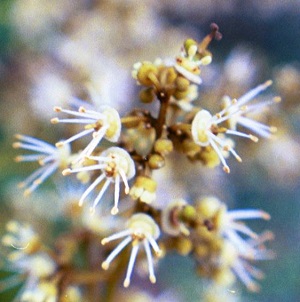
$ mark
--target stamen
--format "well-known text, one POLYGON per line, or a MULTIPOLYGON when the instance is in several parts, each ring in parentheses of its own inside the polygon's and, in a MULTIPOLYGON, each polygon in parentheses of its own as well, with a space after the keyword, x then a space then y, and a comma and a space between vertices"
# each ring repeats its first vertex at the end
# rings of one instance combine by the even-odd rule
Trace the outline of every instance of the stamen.
POLYGON ((98 165, 93 165, 81 167, 72 169, 68 168, 63 170, 62 173, 64 176, 68 175, 72 173, 77 173, 85 171, 89 171, 105 168, 106 165, 102 164, 96 164, 98 165))
POLYGON ((267 89, 268 87, 272 85, 273 82, 270 80, 269 80, 264 83, 251 90, 245 94, 240 98, 238 100, 238 106, 244 105, 245 104, 254 98, 263 91, 267 89))
POLYGON ((16 134, 15 137, 16 139, 38 146, 43 147, 48 150, 53 150, 53 146, 43 141, 30 136, 20 135, 22 134, 16 134))
POLYGON ((253 281, 248 273, 247 273, 240 260, 236 260, 235 265, 234 263, 233 269, 236 274, 246 286, 250 291, 255 292, 259 291, 259 287, 257 283, 253 281))
POLYGON ((123 169, 120 168, 118 172, 119 172, 120 175, 125 186, 125 194, 129 194, 130 189, 128 183, 126 175, 123 169))
POLYGON ((14 142, 12 146, 17 149, 22 148, 22 149, 34 151, 46 154, 52 154, 55 150, 55 148, 53 146, 52 149, 38 146, 29 144, 25 144, 20 142, 14 142))
POLYGON ((86 190, 81 197, 79 201, 79 206, 82 206, 85 199, 90 193, 105 177, 104 173, 103 175, 102 173, 86 190))
POLYGON ((228 226, 229 227, 230 227, 236 231, 240 231, 239 232, 249 236, 250 237, 255 239, 259 236, 248 227, 247 226, 240 223, 232 222, 230 222, 228 226))
POLYGON ((217 145, 214 141, 216 137, 215 135, 210 132, 207 133, 209 137, 209 141, 212 147, 215 151, 217 154, 223 165, 223 169, 226 173, 230 173, 230 170, 222 153, 217 145))
POLYGON ((151 283, 156 283, 156 278, 154 274, 154 270, 152 256, 150 249, 149 243, 148 240, 144 239, 143 242, 146 253, 148 264, 149 276, 149 280, 150 278, 151 283))
POLYGON ((18 162, 26 162, 37 161, 41 160, 44 156, 44 155, 35 154, 33 155, 22 155, 15 157, 15 161, 18 162))
POLYGON ((107 189, 112 180, 109 177, 105 182, 101 190, 98 195, 94 201, 92 209, 93 208, 95 208, 99 202, 103 195, 107 189))
POLYGON ((130 284, 130 280, 132 272, 136 258, 139 248, 139 244, 135 244, 137 245, 133 245, 133 247, 131 253, 127 270, 126 277, 123 284, 126 289, 130 284))
POLYGON ((102 263, 102 267, 105 271, 106 270, 108 269, 111 262, 125 247, 129 244, 132 240, 131 236, 129 236, 119 243, 119 244, 110 254, 106 260, 102 263))
POLYGON ((118 204, 120 191, 120 177, 118 173, 115 178, 115 183, 114 200, 114 206, 111 210, 111 214, 114 215, 115 215, 119 212, 118 208, 118 204))
POLYGON ((53 124, 62 123, 66 123, 83 124, 90 124, 95 122, 95 120, 93 119, 65 119, 53 118, 49 121, 53 124))
POLYGON ((157 243, 151 235, 147 234, 146 235, 145 233, 146 237, 151 245, 157 256, 160 257, 162 254, 162 252, 157 243))
POLYGON ((271 218, 269 214, 261 210, 250 209, 246 209, 244 210, 236 210, 228 211, 227 215, 229 216, 231 220, 248 219, 254 219, 258 218, 266 220, 268 220, 271 218))
POLYGON ((48 177, 58 168, 58 163, 54 162, 54 163, 48 166, 45 166, 40 169, 36 170, 40 173, 38 174, 41 174, 39 178, 35 179, 32 185, 24 191, 24 196, 28 196, 48 177))
POLYGON ((247 134, 239 131, 233 130, 229 130, 229 129, 224 133, 229 134, 230 134, 242 137, 248 138, 255 142, 259 141, 258 140, 258 138, 250 134, 247 134))
POLYGON ((85 130, 80 132, 77 134, 73 136, 72 136, 66 140, 56 143, 56 147, 60 147, 75 140, 77 140, 77 139, 82 137, 88 134, 93 132, 94 130, 92 129, 88 129, 90 130, 85 130))
POLYGON ((130 229, 126 229, 126 230, 119 232, 103 239, 102 238, 101 244, 103 245, 107 244, 107 243, 118 239, 126 236, 131 235, 132 231, 130 229))

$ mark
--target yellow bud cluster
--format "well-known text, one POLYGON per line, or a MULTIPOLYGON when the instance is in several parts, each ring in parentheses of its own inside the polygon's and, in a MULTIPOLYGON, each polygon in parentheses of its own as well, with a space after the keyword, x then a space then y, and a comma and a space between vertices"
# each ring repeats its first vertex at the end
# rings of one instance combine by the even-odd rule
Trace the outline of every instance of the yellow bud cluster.
POLYGON ((129 194, 135 200, 139 199, 142 202, 149 204, 153 202, 155 200, 156 196, 157 183, 151 178, 144 176, 138 176, 135 181, 135 182, 132 187, 129 194))

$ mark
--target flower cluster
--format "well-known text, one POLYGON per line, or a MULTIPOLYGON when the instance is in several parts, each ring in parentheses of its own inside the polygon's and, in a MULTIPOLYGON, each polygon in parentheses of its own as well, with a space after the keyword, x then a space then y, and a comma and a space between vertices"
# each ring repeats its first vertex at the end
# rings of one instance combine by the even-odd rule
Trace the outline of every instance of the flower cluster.
MULTIPOLYGON (((258 137, 269 138, 276 129, 250 117, 250 113, 262 112, 265 107, 280 100, 277 96, 266 102, 255 102, 255 98, 262 93, 273 83, 269 80, 234 100, 225 95, 219 112, 214 113, 197 105, 198 87, 203 81, 200 77, 201 69, 212 62, 212 55, 208 49, 210 42, 221 37, 217 26, 213 24, 210 32, 200 43, 188 38, 184 43, 181 52, 172 60, 147 61, 135 63, 132 76, 142 88, 139 97, 142 104, 156 103, 156 113, 145 109, 135 109, 122 117, 113 107, 92 108, 81 101, 76 110, 56 106, 53 111, 68 116, 64 118, 55 117, 50 120, 52 124, 63 124, 68 132, 67 139, 58 141, 54 146, 30 136, 18 135, 13 147, 36 152, 16 157, 17 162, 36 161, 41 166, 21 184, 27 195, 33 191, 47 178, 57 170, 61 171, 63 181, 75 174, 78 178, 70 183, 79 185, 73 191, 83 193, 77 198, 79 207, 89 198, 93 200, 90 208, 94 223, 106 215, 97 206, 105 197, 113 203, 105 232, 96 227, 97 232, 92 232, 88 227, 72 232, 59 241, 58 245, 63 251, 62 255, 55 249, 53 260, 48 254, 43 254, 46 272, 43 276, 50 277, 60 270, 69 277, 67 285, 62 283, 59 288, 66 290, 74 283, 106 282, 106 291, 110 291, 110 282, 115 282, 124 268, 124 259, 129 258, 124 286, 129 287, 135 262, 141 258, 146 258, 149 278, 152 283, 156 282, 152 250, 159 257, 175 249, 182 255, 191 255, 195 260, 199 274, 221 284, 231 285, 237 276, 252 292, 258 290, 257 280, 263 274, 250 263, 255 260, 270 259, 273 254, 265 246, 265 242, 272 238, 269 232, 258 235, 240 221, 248 219, 270 219, 269 215, 263 211, 254 209, 240 210, 228 210, 224 203, 215 198, 206 198, 198 202, 182 199, 170 200, 158 194, 157 188, 166 184, 156 182, 155 174, 168 164, 169 155, 177 152, 194 162, 199 162, 208 167, 215 167, 221 163, 225 172, 231 172, 226 160, 230 153, 241 163, 241 158, 236 151, 234 138, 241 137, 257 143, 258 137), (96 251, 89 263, 88 270, 93 270, 92 274, 78 272, 75 257, 82 257, 81 246, 89 252, 96 251), (94 272, 94 264, 102 260, 102 269, 109 270, 106 275, 102 270, 94 272), (130 257, 121 252, 131 245, 130 257), (120 202, 124 196, 123 192, 132 200, 128 202, 120 202), (113 249, 110 243, 120 239, 120 243, 113 249), (109 228, 112 235, 106 235, 109 228), (112 198, 109 191, 113 188, 112 198), (142 247, 144 252, 138 253, 142 247)), ((28 228, 11 223, 8 228, 12 232, 2 240, 5 245, 26 248, 9 255, 21 268, 20 259, 25 259, 26 267, 34 260, 41 261, 41 255, 36 252, 41 250, 39 238, 28 228)), ((55 297, 59 295, 57 286, 48 279, 37 283, 24 300, 53 301, 44 293, 54 286, 55 297)), ((80 211, 73 218, 73 222, 86 212, 80 211)))

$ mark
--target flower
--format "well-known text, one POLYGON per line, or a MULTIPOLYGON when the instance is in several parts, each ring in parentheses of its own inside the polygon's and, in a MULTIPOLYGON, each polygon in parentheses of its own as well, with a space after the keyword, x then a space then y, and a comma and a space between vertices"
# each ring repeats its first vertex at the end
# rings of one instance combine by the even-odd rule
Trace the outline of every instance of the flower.
MULTIPOLYGON (((259 287, 255 280, 262 277, 262 272, 250 264, 251 261, 258 260, 266 260, 274 258, 273 252, 267 249, 263 243, 273 238, 272 232, 265 232, 261 235, 258 235, 243 223, 239 220, 258 219, 270 220, 270 215, 263 211, 254 209, 227 210, 226 205, 213 197, 208 197, 200 201, 197 205, 197 211, 208 231, 205 236, 208 241, 203 244, 209 247, 217 244, 219 248, 211 251, 210 259, 205 262, 210 261, 217 271, 213 277, 219 282, 228 284, 234 280, 234 274, 252 291, 257 291, 259 287)), ((201 245, 199 245, 199 251, 201 251, 201 245)))
POLYGON ((166 206, 162 211, 162 216, 161 220, 162 228, 166 234, 173 236, 178 236, 181 234, 185 234, 183 235, 189 236, 190 232, 188 228, 186 226, 178 217, 180 212, 187 206, 187 202, 183 199, 175 199, 166 206))
POLYGON ((10 254, 12 255, 8 258, 15 259, 20 258, 24 254, 30 254, 34 252, 40 248, 40 239, 37 233, 33 229, 30 225, 26 224, 22 224, 14 220, 11 220, 6 225, 6 229, 8 233, 2 237, 2 244, 8 247, 12 247, 16 250, 10 254))
POLYGON ((77 111, 63 109, 60 107, 54 107, 54 111, 58 112, 62 112, 79 118, 60 119, 56 117, 51 119, 51 123, 55 124, 60 123, 64 123, 81 124, 85 125, 84 130, 71 137, 64 141, 61 141, 56 144, 57 147, 62 147, 62 146, 78 139, 89 134, 92 134, 92 139, 90 142, 74 162, 78 162, 82 160, 87 156, 90 156, 104 136, 109 142, 116 142, 119 138, 121 131, 121 122, 120 117, 118 113, 115 109, 108 107, 103 107, 102 112, 98 112, 93 110, 89 110, 84 107, 80 107, 77 111))
POLYGON ((132 244, 132 248, 128 266, 125 280, 124 281, 124 287, 128 287, 130 284, 130 280, 136 258, 139 249, 141 244, 143 244, 146 254, 148 263, 149 277, 151 283, 156 283, 156 278, 154 274, 153 261, 150 246, 152 247, 156 255, 160 256, 162 253, 158 245, 155 240, 159 237, 160 233, 159 228, 153 219, 148 215, 139 213, 132 216, 127 222, 127 228, 124 230, 114 234, 102 240, 102 244, 104 245, 111 241, 117 240, 117 239, 125 237, 119 244, 110 254, 107 258, 102 264, 102 268, 106 270, 108 269, 110 264, 117 255, 131 242, 132 244))
POLYGON ((27 283, 30 284, 34 283, 40 278, 45 278, 53 274, 56 269, 56 265, 54 261, 46 252, 42 251, 42 244, 38 235, 30 225, 24 223, 20 223, 16 221, 11 221, 6 224, 6 229, 8 233, 2 237, 2 244, 9 248, 13 248, 13 251, 8 254, 7 258, 12 262, 14 267, 28 274, 28 278, 27 283))
POLYGON ((226 116, 230 117, 227 120, 229 124, 229 128, 235 131, 237 126, 240 125, 252 131, 256 134, 262 137, 268 138, 273 133, 277 131, 276 127, 271 127, 254 120, 244 114, 248 113, 254 113, 260 111, 267 106, 275 102, 279 102, 281 100, 280 97, 276 97, 269 101, 262 102, 248 106, 244 106, 259 94, 273 84, 272 83, 271 79, 253 89, 248 92, 238 99, 236 100, 231 100, 230 97, 226 96, 223 99, 223 104, 224 108, 219 114, 219 116, 226 116))
POLYGON ((203 217, 204 223, 207 227, 207 228, 215 231, 232 242, 238 249, 239 251, 243 252, 246 257, 255 253, 245 238, 246 237, 255 239, 259 236, 244 224, 238 220, 259 219, 270 220, 270 215, 262 210, 252 209, 248 209, 228 210, 226 205, 218 199, 214 197, 206 197, 200 201, 197 205, 197 210, 203 217), (243 237, 239 235, 241 233, 243 237))
POLYGON ((200 76, 200 70, 199 66, 203 65, 207 65, 211 63, 212 57, 209 55, 199 58, 198 53, 198 47, 196 42, 190 39, 188 39, 185 43, 184 49, 181 53, 176 59, 176 63, 174 67, 175 67, 176 71, 182 75, 187 79, 192 82, 198 85, 202 83, 200 76))
POLYGON ((63 168, 67 167, 70 157, 70 149, 68 144, 63 148, 58 148, 46 142, 36 138, 29 136, 18 134, 14 137, 21 141, 13 143, 13 147, 19 149, 19 148, 36 152, 36 154, 31 154, 18 156, 14 159, 18 162, 31 162, 35 161, 39 163, 41 167, 39 168, 23 181, 18 185, 22 188, 26 188, 23 194, 26 196, 30 194, 42 183, 52 174, 59 168, 63 168))
POLYGON ((229 118, 229 116, 222 117, 222 115, 218 114, 212 116, 210 112, 206 110, 202 109, 195 116, 192 122, 191 131, 194 142, 200 146, 205 147, 210 145, 215 151, 223 164, 223 168, 225 172, 229 173, 230 171, 222 151, 225 150, 231 152, 234 157, 240 162, 242 161, 240 157, 231 146, 227 143, 226 139, 218 136, 218 132, 224 132, 227 134, 231 134, 235 135, 249 138, 255 142, 258 140, 255 136, 232 130, 222 128, 218 129, 218 124, 223 122, 229 118))
POLYGON ((115 182, 114 201, 114 206, 110 212, 114 215, 118 213, 118 206, 120 190, 120 181, 122 180, 125 186, 125 193, 128 194, 130 189, 127 181, 134 177, 135 173, 135 166, 133 161, 127 151, 121 148, 117 147, 110 147, 101 153, 100 156, 89 156, 88 158, 96 161, 99 164, 92 165, 71 169, 66 169, 63 171, 63 175, 68 175, 71 173, 76 173, 86 171, 101 170, 102 172, 100 176, 96 178, 92 184, 88 187, 81 197, 79 201, 79 205, 82 205, 85 199, 97 185, 104 181, 103 185, 95 200, 91 210, 94 211, 96 207, 103 195, 107 189, 110 183, 115 182))

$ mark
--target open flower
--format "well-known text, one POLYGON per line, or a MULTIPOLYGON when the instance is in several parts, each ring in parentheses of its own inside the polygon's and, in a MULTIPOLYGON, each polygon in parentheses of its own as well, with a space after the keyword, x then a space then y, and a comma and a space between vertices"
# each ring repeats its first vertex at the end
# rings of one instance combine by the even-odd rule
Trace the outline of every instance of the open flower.
POLYGON ((209 259, 204 258, 205 262, 213 266, 218 272, 218 274, 214 274, 214 278, 219 282, 228 284, 233 282, 236 276, 246 285, 249 290, 254 291, 258 291, 259 287, 255 279, 261 279, 264 274, 250 263, 254 261, 267 260, 274 258, 274 253, 266 248, 264 243, 272 239, 273 237, 272 233, 267 231, 260 235, 257 234, 242 222, 242 220, 255 219, 270 219, 270 215, 263 211, 254 209, 227 210, 226 205, 216 198, 212 197, 207 197, 198 202, 197 207, 197 211, 202 220, 203 224, 207 229, 205 246, 211 247, 216 246, 214 242, 218 242, 218 249, 213 249, 209 259))
POLYGON ((27 283, 28 285, 36 282, 39 278, 44 278, 48 277, 54 273, 56 269, 56 265, 54 261, 47 253, 43 251, 43 246, 39 236, 31 226, 27 224, 14 221, 9 221, 6 226, 7 233, 2 238, 2 244, 8 248, 13 249, 8 254, 7 258, 12 262, 12 266, 17 269, 28 274, 28 278, 27 283))
POLYGON ((270 215, 262 210, 252 209, 248 209, 228 210, 226 205, 216 198, 212 197, 208 197, 203 199, 198 203, 197 208, 198 212, 203 216, 204 223, 209 229, 213 230, 224 237, 231 241, 238 249, 242 253, 246 256, 250 256, 255 253, 248 241, 249 238, 255 239, 259 236, 243 223, 239 220, 258 219, 270 220, 270 215))
POLYGON ((229 151, 240 163, 242 161, 240 157, 232 147, 227 142, 226 137, 222 137, 218 136, 218 133, 222 133, 235 135, 245 137, 250 139, 256 142, 258 140, 255 136, 241 132, 224 128, 219 128, 218 125, 231 117, 229 116, 225 116, 223 117, 219 114, 212 116, 210 112, 206 110, 202 109, 195 116, 192 123, 191 131, 194 142, 200 146, 205 147, 210 145, 215 151, 222 162, 224 171, 228 173, 231 172, 226 162, 223 152, 223 150, 229 151))
POLYGON ((137 255, 139 249, 141 245, 143 245, 147 256, 149 274, 149 278, 152 283, 156 283, 156 278, 154 273, 153 262, 153 258, 150 247, 151 246, 158 257, 162 253, 159 247, 155 240, 159 237, 160 233, 159 228, 153 219, 149 216, 145 214, 134 214, 127 222, 127 228, 122 231, 112 235, 102 240, 102 244, 104 245, 111 241, 118 240, 116 239, 124 238, 119 244, 110 254, 107 258, 102 264, 102 268, 106 270, 108 269, 110 264, 119 253, 130 243, 132 244, 132 248, 128 266, 125 280, 124 281, 124 287, 128 287, 130 284, 130 280, 134 265, 137 255))
POLYGON ((25 254, 31 254, 35 252, 40 248, 41 244, 40 239, 38 235, 29 224, 23 224, 14 220, 10 221, 6 224, 6 229, 8 233, 2 237, 2 244, 8 247, 14 248, 14 251, 10 254, 9 258, 13 260, 20 258, 25 254))
POLYGON ((228 119, 229 128, 236 131, 237 125, 242 126, 252 131, 256 134, 262 137, 268 138, 273 133, 277 131, 276 127, 268 126, 252 119, 248 116, 245 115, 248 113, 256 113, 261 111, 270 104, 275 103, 280 101, 280 97, 276 97, 271 100, 250 105, 245 106, 259 94, 273 84, 272 83, 271 79, 251 90, 238 99, 236 100, 231 100, 230 97, 226 96, 223 99, 224 110, 220 114, 222 117, 227 115, 231 118, 228 119), (238 110, 244 106, 243 110, 238 110))
POLYGON ((93 151, 101 141, 103 137, 111 142, 116 142, 119 138, 121 130, 121 122, 120 117, 118 113, 115 109, 108 107, 104 107, 102 111, 98 112, 93 110, 89 110, 84 107, 80 107, 77 111, 63 109, 60 107, 54 107, 55 112, 62 112, 71 115, 75 116, 77 118, 60 119, 56 117, 56 118, 51 119, 51 123, 55 124, 60 123, 83 124, 84 125, 84 130, 71 137, 64 141, 61 141, 56 144, 57 147, 60 147, 87 135, 92 134, 92 139, 90 142, 74 162, 78 162, 84 159, 84 157, 91 155, 93 151))
POLYGON ((65 169, 69 162, 71 156, 69 145, 65 145, 64 148, 58 148, 46 142, 36 138, 29 136, 17 134, 16 137, 19 141, 14 143, 13 148, 29 150, 37 153, 34 154, 30 154, 18 156, 14 159, 18 162, 38 162, 41 167, 34 172, 27 178, 22 182, 18 185, 22 188, 26 188, 24 192, 26 196, 30 194, 43 182, 59 168, 65 169))
POLYGON ((95 200, 91 209, 93 211, 101 199, 108 187, 111 183, 115 183, 114 198, 114 205, 111 212, 114 215, 118 213, 118 206, 120 191, 120 185, 121 179, 125 186, 125 193, 128 194, 130 189, 127 181, 134 177, 135 173, 135 165, 128 152, 118 147, 110 147, 101 153, 100 156, 90 156, 89 159, 95 160, 98 164, 71 169, 66 169, 63 171, 63 175, 67 175, 71 173, 78 173, 84 171, 94 171, 99 170, 102 172, 100 176, 96 178, 92 184, 88 187, 81 197, 79 201, 79 205, 82 205, 85 199, 95 188, 95 187, 101 183, 103 183, 103 185, 95 200))

